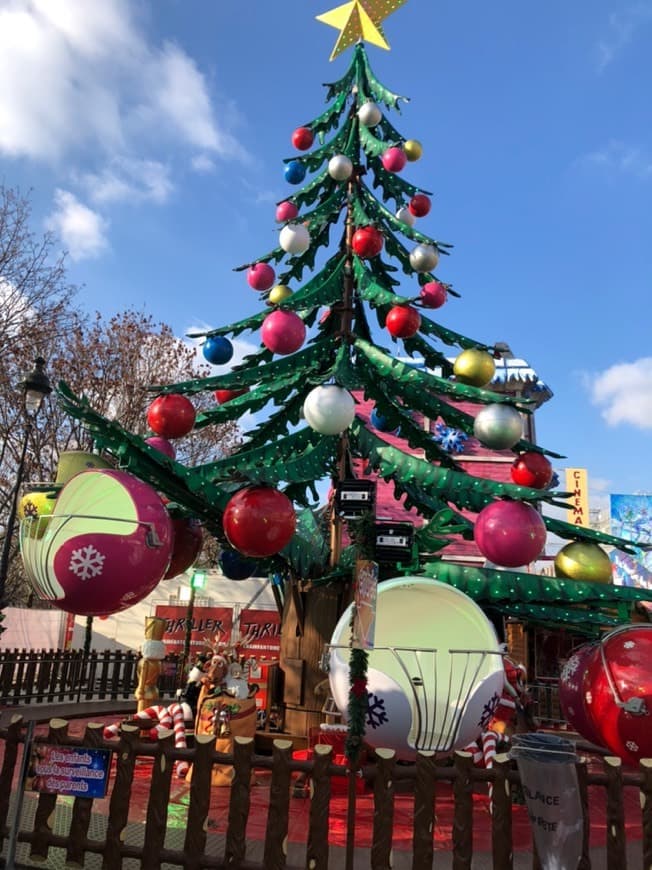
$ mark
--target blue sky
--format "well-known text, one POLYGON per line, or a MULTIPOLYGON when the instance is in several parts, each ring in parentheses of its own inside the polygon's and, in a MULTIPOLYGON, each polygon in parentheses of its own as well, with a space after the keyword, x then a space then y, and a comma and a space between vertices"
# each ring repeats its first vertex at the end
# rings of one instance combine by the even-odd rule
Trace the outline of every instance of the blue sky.
MULTIPOLYGON (((497 4, 436 0, 410 0, 384 23, 391 52, 368 47, 372 67, 385 85, 411 99, 391 121, 407 137, 421 140, 425 155, 405 170, 404 177, 434 193, 432 212, 419 224, 425 233, 455 245, 437 274, 463 294, 437 313, 444 324, 484 342, 507 341, 517 357, 525 357, 556 394, 536 418, 540 443, 569 457, 562 465, 587 467, 597 507, 600 493, 652 491, 652 361, 650 315, 652 209, 652 124, 650 120, 652 0, 555 0, 538 6, 510 0, 497 4)), ((145 309, 183 335, 189 328, 224 324, 258 310, 259 299, 233 267, 255 259, 277 245, 274 203, 295 190, 284 182, 282 158, 292 156, 291 131, 324 111, 324 82, 336 80, 348 66, 350 51, 329 63, 337 32, 314 19, 337 4, 328 0, 84 0, 0 0, 0 158, 3 183, 33 191, 35 229, 52 228, 69 254, 69 278, 83 286, 83 305, 109 314, 130 306, 145 309)))

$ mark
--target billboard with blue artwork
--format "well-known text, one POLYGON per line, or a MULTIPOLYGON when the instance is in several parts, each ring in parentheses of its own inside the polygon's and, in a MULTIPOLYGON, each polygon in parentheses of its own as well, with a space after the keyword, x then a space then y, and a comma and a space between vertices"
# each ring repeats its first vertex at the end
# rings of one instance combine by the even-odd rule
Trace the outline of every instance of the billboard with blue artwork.
MULTIPOLYGON (((611 534, 643 544, 652 545, 652 495, 628 495, 614 494, 610 496, 611 534)), ((652 551, 636 548, 636 552, 631 554, 613 550, 610 555, 614 568, 614 582, 621 585, 652 588, 652 551)))

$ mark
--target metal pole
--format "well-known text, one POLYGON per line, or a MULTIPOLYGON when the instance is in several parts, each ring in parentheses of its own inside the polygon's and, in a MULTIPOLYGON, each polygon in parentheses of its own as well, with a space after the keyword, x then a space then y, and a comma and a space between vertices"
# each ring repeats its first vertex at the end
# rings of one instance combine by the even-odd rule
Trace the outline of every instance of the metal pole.
POLYGON ((190 595, 187 608, 185 626, 185 632, 183 654, 180 672, 181 680, 183 686, 185 683, 185 674, 190 657, 191 633, 192 635, 195 597, 195 588, 191 579, 190 591, 190 595))
POLYGON ((8 573, 10 554, 19 496, 23 476, 26 453, 32 426, 32 418, 27 415, 24 439, 16 475, 16 480, 11 499, 9 514, 7 520, 2 550, 0 557, 0 609, 4 609, 6 584, 8 573))

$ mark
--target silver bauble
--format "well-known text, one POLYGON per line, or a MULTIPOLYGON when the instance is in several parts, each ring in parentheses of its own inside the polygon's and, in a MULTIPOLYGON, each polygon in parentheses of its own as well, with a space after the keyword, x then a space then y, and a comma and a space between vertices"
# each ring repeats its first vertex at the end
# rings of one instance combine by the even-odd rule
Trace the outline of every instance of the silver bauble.
POLYGON ((353 165, 351 160, 345 155, 341 154, 337 154, 330 159, 328 165, 328 173, 335 181, 344 181, 351 177, 353 170, 353 165))
POLYGON ((368 101, 361 106, 358 110, 358 118, 363 125, 367 127, 374 127, 379 123, 382 117, 382 113, 379 107, 372 101, 368 101))
POLYGON ((432 245, 424 244, 418 244, 412 251, 409 256, 411 267, 418 272, 429 272, 435 269, 438 263, 439 259, 438 253, 432 245))
POLYGON ((309 232, 306 227, 301 224, 287 224, 281 231, 279 237, 280 247, 286 252, 292 254, 302 254, 309 248, 311 240, 309 232))
POLYGON ((483 445, 495 450, 510 449, 523 437, 521 415, 515 408, 504 404, 490 404, 481 409, 474 421, 474 435, 483 445))
POLYGON ((395 215, 398 220, 404 223, 410 227, 413 227, 416 221, 416 217, 410 211, 408 207, 404 206, 399 208, 395 215))
POLYGON ((339 434, 349 427, 355 416, 355 402, 349 391, 335 384, 329 384, 316 387, 308 393, 303 405, 303 414, 306 421, 313 430, 323 435, 334 435, 339 434))

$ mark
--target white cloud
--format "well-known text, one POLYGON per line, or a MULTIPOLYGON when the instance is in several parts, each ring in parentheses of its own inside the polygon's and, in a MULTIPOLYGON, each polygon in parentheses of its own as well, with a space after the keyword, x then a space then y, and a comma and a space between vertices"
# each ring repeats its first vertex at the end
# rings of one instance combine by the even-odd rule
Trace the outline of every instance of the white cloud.
POLYGON ((629 424, 641 429, 652 430, 652 357, 645 357, 630 363, 620 363, 612 366, 596 376, 591 387, 592 399, 595 404, 601 407, 602 416, 609 425, 629 424))
POLYGON ((652 2, 638 2, 625 9, 612 13, 609 17, 608 34, 598 42, 597 48, 598 68, 602 72, 626 46, 631 42, 640 26, 652 19, 652 2))
POLYGON ((60 237, 70 256, 74 260, 79 260, 96 257, 109 247, 106 233, 108 226, 107 221, 100 215, 79 201, 72 192, 60 189, 55 192, 55 211, 46 219, 46 228, 54 232, 60 237))
POLYGON ((167 201, 174 188, 170 175, 170 168, 159 161, 151 160, 139 160, 120 157, 116 157, 103 169, 97 173, 85 173, 78 178, 88 191, 89 195, 94 202, 103 204, 121 201, 139 202, 148 201, 161 204, 167 201))
POLYGON ((200 173, 209 173, 214 171, 215 167, 215 162, 205 154, 200 154, 191 159, 191 165, 192 169, 200 173))
POLYGON ((153 160, 159 143, 166 140, 219 157, 242 157, 244 152, 227 128, 232 120, 228 106, 218 118, 204 77, 192 58, 172 42, 158 46, 149 42, 140 22, 135 17, 136 4, 123 0, 84 2, 77 0, 14 0, 0 5, 0 154, 52 162, 68 160, 74 155, 98 150, 108 156, 146 154, 145 160, 153 160))
POLYGON ((611 140, 605 147, 585 155, 580 162, 600 169, 611 174, 628 174, 640 180, 652 180, 652 156, 640 148, 617 140, 611 140))

